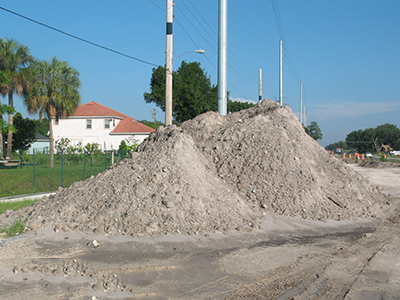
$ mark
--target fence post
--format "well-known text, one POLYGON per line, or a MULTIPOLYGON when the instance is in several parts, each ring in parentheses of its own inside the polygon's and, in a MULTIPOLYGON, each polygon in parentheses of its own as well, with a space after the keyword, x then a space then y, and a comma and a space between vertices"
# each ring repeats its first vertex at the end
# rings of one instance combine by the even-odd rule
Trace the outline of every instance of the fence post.
POLYGON ((61 150, 61 186, 63 189, 63 150, 61 150))
POLYGON ((105 157, 105 171, 107 168, 107 154, 106 150, 104 151, 105 157))
POLYGON ((86 180, 86 152, 84 149, 84 180, 86 180))
POLYGON ((33 192, 35 195, 35 149, 33 149, 33 192))

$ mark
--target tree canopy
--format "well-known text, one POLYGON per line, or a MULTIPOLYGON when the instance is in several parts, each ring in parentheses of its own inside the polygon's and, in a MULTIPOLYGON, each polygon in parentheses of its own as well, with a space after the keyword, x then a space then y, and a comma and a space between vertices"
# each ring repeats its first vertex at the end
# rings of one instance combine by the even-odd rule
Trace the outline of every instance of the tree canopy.
POLYGON ((29 69, 31 77, 32 84, 24 95, 24 101, 30 114, 39 112, 41 116, 45 114, 49 120, 50 144, 50 167, 54 167, 54 141, 52 129, 52 118, 58 119, 65 116, 71 115, 80 102, 79 88, 80 88, 79 72, 72 67, 67 62, 59 61, 54 56, 51 62, 43 61, 35 61, 29 69))
MULTIPOLYGON (((0 92, 4 97, 8 96, 8 104, 10 107, 14 107, 13 98, 13 94, 16 93, 21 96, 26 80, 26 67, 32 62, 33 58, 29 53, 28 47, 21 45, 12 39, 6 39, 3 37, 0 41, 0 69, 5 73, 6 79, 0 86, 0 92)), ((13 131, 11 126, 8 128, 7 147, 7 156, 11 156, 12 148, 12 139, 13 131)), ((9 113, 8 124, 13 126, 13 114, 9 113)))
POLYGON ((35 131, 36 133, 44 136, 48 136, 49 134, 49 122, 48 118, 45 118, 41 120, 31 120, 35 122, 35 131))
POLYGON ((322 139, 323 135, 322 136, 322 132, 317 122, 313 121, 305 128, 306 133, 311 136, 311 137, 317 141, 322 139))
POLYGON ((35 140, 36 130, 36 126, 35 121, 28 118, 24 119, 21 113, 15 113, 13 120, 13 124, 15 129, 15 133, 13 135, 12 151, 15 152, 18 150, 26 151, 35 140))
MULTIPOLYGON (((218 111, 218 87, 212 84, 210 79, 205 71, 200 66, 200 62, 194 62, 188 63, 183 60, 178 70, 173 72, 173 91, 172 110, 175 121, 182 122, 193 118, 200 114, 209 111, 218 111)), ((165 67, 160 66, 157 68, 153 68, 153 71, 150 83, 150 92, 144 94, 144 100, 148 103, 154 103, 165 112, 165 86, 166 72, 165 67)), ((244 103, 228 100, 227 106, 227 110, 231 112, 236 111, 253 106, 253 104, 248 103, 244 103)))
POLYGON ((397 126, 392 124, 387 123, 378 126, 375 128, 370 128, 363 130, 356 130, 349 133, 346 138, 346 142, 351 148, 356 150, 359 152, 371 152, 375 151, 377 152, 382 144, 389 145, 395 149, 400 149, 400 130, 397 126))
POLYGON ((348 150, 349 148, 349 146, 345 143, 347 142, 341 141, 331 144, 328 145, 324 148, 327 150, 334 151, 338 148, 342 149, 343 150, 348 150))

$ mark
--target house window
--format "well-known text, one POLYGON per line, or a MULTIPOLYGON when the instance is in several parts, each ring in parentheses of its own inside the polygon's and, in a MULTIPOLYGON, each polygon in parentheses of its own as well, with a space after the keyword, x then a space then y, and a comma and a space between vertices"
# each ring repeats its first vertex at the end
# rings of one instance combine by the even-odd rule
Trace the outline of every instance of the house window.
POLYGON ((104 128, 106 129, 110 129, 110 119, 105 119, 104 128))
POLYGON ((92 129, 92 120, 91 119, 87 119, 86 122, 86 129, 92 129))

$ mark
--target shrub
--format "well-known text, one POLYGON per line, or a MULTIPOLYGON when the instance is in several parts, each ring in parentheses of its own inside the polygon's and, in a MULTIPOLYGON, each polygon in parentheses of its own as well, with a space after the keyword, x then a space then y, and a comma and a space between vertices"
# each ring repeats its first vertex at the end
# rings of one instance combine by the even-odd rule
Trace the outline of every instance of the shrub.
POLYGON ((24 233, 23 232, 25 228, 25 220, 20 217, 16 218, 11 224, 6 226, 2 228, 0 228, 0 232, 5 233, 6 235, 6 237, 10 237, 18 235, 22 233, 24 233))

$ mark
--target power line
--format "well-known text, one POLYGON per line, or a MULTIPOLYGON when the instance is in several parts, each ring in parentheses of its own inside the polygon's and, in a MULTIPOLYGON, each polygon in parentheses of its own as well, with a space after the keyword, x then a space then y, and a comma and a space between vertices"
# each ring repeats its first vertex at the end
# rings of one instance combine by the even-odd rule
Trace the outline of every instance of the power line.
POLYGON ((180 8, 179 6, 176 6, 178 9, 182 14, 198 33, 206 42, 214 51, 216 51, 213 45, 210 44, 210 43, 202 34, 197 28, 190 20, 180 8))
POLYGON ((90 41, 71 34, 43 23, 30 18, 0 6, 0 9, 32 22, 42 26, 73 38, 91 45, 108 51, 117 54, 137 61, 143 63, 157 67, 159 66, 159 65, 140 59, 123 53, 112 49, 90 41))
POLYGON ((284 32, 280 15, 279 7, 277 1, 278 0, 271 0, 274 15, 277 28, 279 37, 283 42, 286 53, 286 55, 285 55, 288 59, 288 63, 289 69, 296 84, 299 85, 300 81, 301 81, 300 77, 297 72, 289 52, 284 32))
MULTIPOLYGON (((200 23, 199 21, 196 17, 186 5, 183 0, 182 2, 181 0, 181 2, 186 8, 193 17, 197 22, 209 36, 216 45, 217 43, 217 42, 213 37, 207 30, 203 25, 201 21, 200 23)), ((178 8, 180 11, 179 5, 178 8)), ((197 10, 198 14, 201 14, 198 12, 197 10)))
MULTIPOLYGON (((244 64, 241 61, 229 48, 228 51, 242 66, 249 71, 251 75, 244 70, 232 57, 228 57, 232 63, 236 65, 240 70, 235 69, 230 63, 229 66, 232 70, 245 80, 251 84, 256 87, 258 86, 257 82, 258 80, 254 73, 248 69, 248 67, 244 64), (245 74, 248 78, 244 77, 245 74)), ((202 37, 215 53, 217 53, 217 51, 204 36, 185 14, 182 10, 178 5, 177 7, 182 14, 199 34, 202 37)), ((181 2, 197 22, 202 28, 211 38, 214 43, 217 43, 210 33, 208 31, 202 24, 195 16, 186 4, 182 0, 181 2)), ((208 26, 216 37, 217 35, 212 29, 212 28, 199 11, 190 0, 189 1, 196 11, 208 26)), ((243 98, 247 98, 237 90, 234 86, 230 84, 234 90, 238 92, 243 98)), ((266 90, 272 95, 273 95, 267 85, 265 89, 266 90)), ((186 30, 184 30, 185 32, 190 38, 193 41, 192 37, 188 34, 186 30)), ((180 24, 179 24, 182 28, 184 27, 180 24)), ((198 47, 196 43, 194 44, 198 47)), ((215 69, 217 68, 213 65, 215 69)), ((176 15, 175 18, 176 20, 176 15)))
POLYGON ((166 9, 163 8, 158 5, 152 1, 150 0, 146 0, 152 4, 165 12, 166 12, 166 9))

